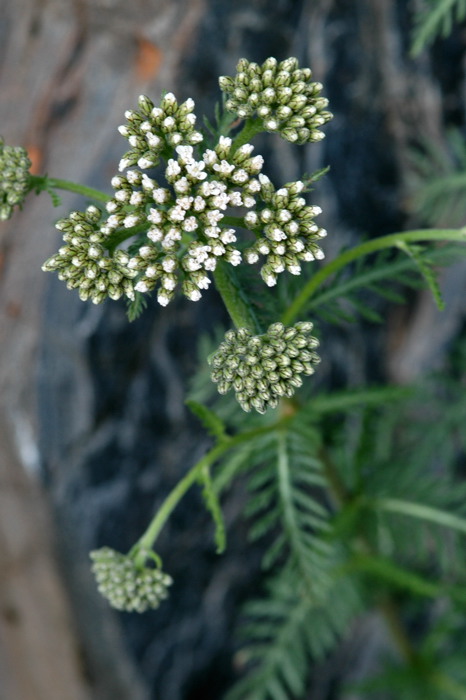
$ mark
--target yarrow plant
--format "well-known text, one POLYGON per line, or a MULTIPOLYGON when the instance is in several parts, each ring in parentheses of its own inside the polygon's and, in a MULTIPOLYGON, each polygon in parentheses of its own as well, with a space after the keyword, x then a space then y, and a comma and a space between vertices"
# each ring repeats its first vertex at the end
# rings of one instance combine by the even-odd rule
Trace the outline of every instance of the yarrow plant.
MULTIPOLYGON (((401 553, 408 543, 399 534, 397 517, 411 518, 413 538, 417 523, 466 532, 466 522, 447 508, 458 500, 458 485, 453 477, 443 489, 431 488, 429 504, 423 503, 425 464, 414 459, 409 476, 411 501, 402 496, 407 461, 394 456, 386 482, 373 472, 380 451, 370 451, 383 424, 383 444, 387 444, 387 420, 372 412, 396 401, 402 424, 405 392, 388 386, 324 395, 308 379, 318 367, 317 347, 326 343, 318 317, 347 319, 351 304, 368 319, 375 315, 358 293, 370 289, 393 300, 390 281, 410 286, 415 272, 427 284, 440 308, 442 304, 435 267, 464 252, 465 229, 420 229, 375 238, 345 250, 324 265, 324 229, 316 221, 321 207, 308 199, 311 188, 325 169, 291 182, 275 184, 266 173, 266 163, 250 141, 263 131, 307 148, 324 139, 322 128, 332 117, 320 83, 293 57, 280 62, 270 57, 261 65, 241 59, 233 76, 219 77, 224 107, 216 112, 216 123, 199 129, 192 98, 180 103, 170 91, 157 104, 144 95, 119 130, 130 146, 111 181, 112 195, 70 182, 31 174, 25 149, 0 145, 0 219, 7 219, 30 191, 56 193, 60 188, 80 193, 93 202, 56 222, 64 242, 42 267, 56 274, 85 301, 127 300, 130 319, 136 318, 151 295, 165 308, 178 293, 196 303, 211 286, 216 288, 234 325, 207 358, 211 381, 203 370, 187 404, 213 437, 213 446, 185 475, 166 497, 145 532, 127 555, 106 547, 91 552, 98 589, 116 610, 141 612, 158 606, 166 598, 171 581, 153 547, 166 521, 191 486, 199 484, 215 526, 216 551, 223 552, 227 542, 220 498, 238 472, 250 475, 248 514, 254 518, 253 537, 269 535, 263 563, 271 577, 268 598, 250 609, 249 644, 245 653, 252 670, 230 695, 231 699, 303 697, 309 655, 318 657, 332 648, 361 610, 365 579, 381 578, 388 592, 378 604, 420 693, 432 682, 439 697, 466 698, 439 658, 428 674, 422 650, 418 652, 389 593, 390 586, 423 596, 447 595, 452 607, 465 599, 449 574, 447 590, 441 581, 425 581, 422 572, 404 570, 404 560, 386 559, 386 542, 397 542, 401 553), (338 416, 362 409, 365 413, 356 440, 338 416), (335 445, 325 442, 337 425, 339 432, 335 445)), ((403 443, 403 425, 395 425, 397 444, 403 443)))

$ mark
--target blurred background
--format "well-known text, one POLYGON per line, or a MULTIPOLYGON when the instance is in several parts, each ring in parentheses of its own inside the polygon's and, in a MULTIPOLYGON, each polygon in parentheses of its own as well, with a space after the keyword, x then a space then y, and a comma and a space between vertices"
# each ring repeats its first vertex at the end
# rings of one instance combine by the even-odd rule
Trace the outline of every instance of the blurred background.
MULTIPOLYGON (((129 325, 123 303, 85 304, 52 275, 41 273, 41 264, 59 245, 53 222, 84 202, 68 193, 55 211, 47 194, 33 198, 0 229, 0 699, 6 700, 219 700, 242 670, 235 631, 241 603, 261 587, 257 548, 246 541, 241 489, 233 489, 224 506, 230 538, 227 553, 218 558, 212 544, 212 526, 195 491, 186 497, 160 538, 158 550, 175 582, 170 597, 158 611, 141 615, 114 613, 97 593, 89 569, 88 550, 105 544, 126 552, 144 530, 157 503, 209 446, 209 439, 183 405, 189 381, 196 369, 198 338, 227 320, 214 291, 204 295, 202 306, 179 298, 165 310, 152 303, 140 319, 129 325)), ((456 168, 449 133, 464 128, 466 27, 458 24, 451 34, 414 58, 409 54, 417 0, 13 0, 0 0, 0 131, 7 144, 27 147, 35 172, 73 180, 106 190, 127 145, 117 131, 125 110, 134 107, 141 92, 157 101, 163 89, 173 91, 179 100, 195 99, 197 115, 212 115, 221 74, 233 75, 239 57, 261 62, 266 58, 295 56, 322 82, 335 118, 325 128, 325 141, 299 149, 276 137, 259 140, 256 148, 276 182, 288 182, 329 163, 331 171, 318 185, 312 200, 324 209, 318 223, 330 231, 324 246, 327 258, 361 239, 424 225, 464 225, 461 208, 430 212, 426 184, 433 175, 456 168), (431 152, 419 168, 419 152, 431 152)), ((427 292, 412 292, 408 306, 383 309, 388 323, 382 329, 362 323, 335 331, 327 343, 324 381, 359 384, 367 377, 406 384, 442 367, 452 344, 465 335, 466 266, 460 261, 441 279, 447 310, 438 313, 427 292)), ((349 672, 345 652, 323 665, 309 687, 308 700, 339 698, 337 680, 349 672)), ((360 665, 371 665, 370 649, 384 632, 363 620, 366 654, 359 655, 360 665)))

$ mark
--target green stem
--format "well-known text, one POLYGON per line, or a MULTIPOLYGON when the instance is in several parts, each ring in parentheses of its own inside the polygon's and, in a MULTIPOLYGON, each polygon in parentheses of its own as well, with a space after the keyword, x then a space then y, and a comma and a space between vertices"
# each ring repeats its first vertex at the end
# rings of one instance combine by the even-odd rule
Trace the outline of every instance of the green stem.
POLYGON ((243 145, 250 142, 255 135, 263 131, 264 131, 263 121, 259 118, 248 118, 245 123, 243 128, 236 136, 233 141, 232 150, 233 153, 237 151, 243 145))
POLYGON ((380 250, 392 247, 397 247, 403 243, 419 241, 457 241, 466 242, 466 229, 429 229, 427 230, 418 230, 392 234, 368 241, 342 253, 332 261, 318 270, 314 276, 307 282, 282 317, 282 321, 286 326, 293 322, 299 314, 304 306, 317 290, 329 277, 348 264, 359 258, 380 250))
POLYGON ((220 260, 213 274, 217 290, 221 296, 227 310, 233 322, 237 328, 246 328, 254 333, 260 333, 260 327, 258 321, 249 304, 242 289, 234 278, 234 273, 220 260))
POLYGON ((31 175, 30 178, 31 189, 37 189, 40 191, 47 191, 47 189, 58 189, 75 193, 80 194, 85 197, 105 203, 109 201, 112 197, 99 190, 72 182, 67 180, 52 178, 45 176, 39 176, 31 175))
POLYGON ((160 532, 174 509, 189 489, 199 478, 202 471, 209 468, 226 452, 236 446, 243 444, 260 435, 274 431, 277 425, 274 424, 246 431, 235 436, 226 438, 216 445, 199 460, 176 485, 164 500, 145 532, 131 550, 137 552, 136 557, 136 562, 141 563, 145 556, 144 552, 151 550, 160 532))

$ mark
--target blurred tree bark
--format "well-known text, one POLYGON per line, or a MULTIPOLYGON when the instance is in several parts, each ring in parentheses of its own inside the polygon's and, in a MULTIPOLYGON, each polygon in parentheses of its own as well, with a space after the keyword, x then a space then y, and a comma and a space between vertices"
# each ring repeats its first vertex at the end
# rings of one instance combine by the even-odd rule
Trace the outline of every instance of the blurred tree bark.
MULTIPOLYGON (((209 526, 194 495, 161 540, 164 557, 177 583, 173 599, 153 615, 117 619, 96 594, 85 554, 89 548, 106 543, 125 551, 142 531, 156 501, 207 445, 185 413, 183 402, 187 378, 195 370, 194 349, 199 333, 223 315, 213 293, 200 309, 181 300, 162 312, 153 307, 135 324, 128 326, 122 304, 86 305, 39 267, 59 242, 51 221, 84 202, 67 194, 56 212, 45 193, 2 226, 0 244, 0 683, 2 700, 144 699, 183 700, 219 698, 235 674, 232 630, 239 603, 259 577, 252 547, 245 556, 244 527, 240 520, 241 494, 234 494, 225 506, 232 532, 229 554, 220 561, 212 559, 209 526)), ((210 111, 218 96, 216 76, 232 73, 240 55, 254 60, 295 55, 323 82, 335 116, 323 143, 300 151, 280 139, 264 143, 264 153, 279 183, 331 162, 332 170, 317 192, 329 235, 327 255, 365 235, 379 235, 400 229, 410 218, 406 208, 407 152, 420 134, 442 146, 445 122, 454 122, 465 109, 460 74, 454 83, 443 80, 441 57, 436 68, 425 56, 414 62, 408 56, 411 3, 393 0, 164 0, 3 0, 0 24, 0 132, 8 144, 26 145, 37 171, 107 189, 125 145, 115 129, 142 91, 156 99, 162 90, 172 90, 182 99, 194 97, 198 115, 210 111)), ((466 274, 461 264, 447 281, 447 309, 440 325, 433 307, 422 294, 408 317, 392 314, 382 368, 396 381, 407 381, 440 362, 461 321, 466 274)), ((356 385, 368 373, 368 351, 361 354, 361 329, 348 329, 343 352, 337 335, 329 344, 322 375, 339 373, 356 385)), ((324 682, 309 695, 314 700, 325 697, 324 682)), ((380 343, 367 335, 363 346, 380 343)), ((462 43, 454 56, 465 57, 462 43)))

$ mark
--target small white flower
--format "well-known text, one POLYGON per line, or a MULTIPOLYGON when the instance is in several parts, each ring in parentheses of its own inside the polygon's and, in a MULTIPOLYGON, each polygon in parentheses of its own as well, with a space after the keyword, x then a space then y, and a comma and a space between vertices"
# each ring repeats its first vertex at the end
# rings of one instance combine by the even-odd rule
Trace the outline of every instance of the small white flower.
POLYGON ((256 155, 258 156, 253 157, 250 162, 250 167, 254 170, 258 171, 263 167, 264 163, 264 158, 260 155, 256 155))
POLYGON ((167 92, 163 99, 165 103, 166 102, 167 102, 172 105, 176 103, 176 99, 175 95, 171 92, 167 92))
POLYGON ((170 220, 176 222, 180 222, 184 220, 186 214, 185 210, 181 207, 177 206, 175 206, 168 212, 168 216, 170 220))
POLYGON ((134 170, 129 170, 126 175, 128 182, 135 185, 139 184, 139 180, 140 174, 139 172, 134 170))
POLYGON ((218 161, 218 157, 214 150, 210 150, 212 149, 208 149, 203 153, 203 158, 204 162, 208 165, 212 165, 218 161))
POLYGON ((145 271, 146 278, 147 277, 152 278, 157 276, 158 273, 157 272, 156 268, 149 266, 145 271))
POLYGON ((182 197, 178 197, 176 201, 176 205, 182 208, 187 211, 189 210, 193 201, 193 197, 191 196, 186 196, 182 197))
POLYGON ((208 210, 205 215, 207 219, 210 226, 214 226, 224 217, 223 213, 219 210, 218 209, 214 209, 212 210, 208 210))
POLYGON ((238 169, 232 176, 232 180, 236 183, 246 183, 249 178, 249 176, 247 172, 243 169, 238 169))
POLYGON ((298 265, 291 265, 287 268, 290 273, 294 275, 300 275, 301 273, 301 267, 298 265))
POLYGON ((111 180, 111 185, 116 189, 118 189, 123 183, 123 178, 120 176, 114 176, 111 180))
POLYGON ((111 213, 115 212, 118 208, 118 207, 117 203, 113 201, 109 201, 106 205, 106 210, 110 213, 111 213))
POLYGON ((194 161, 194 162, 186 166, 186 170, 191 177, 198 180, 203 180, 207 177, 207 173, 204 172, 205 164, 204 162, 198 162, 194 161))
POLYGON ((154 242, 158 242, 162 240, 164 235, 164 233, 162 229, 157 227, 152 227, 148 230, 147 234, 148 238, 154 242))
POLYGON ((202 276, 202 277, 196 280, 196 283, 200 289, 204 289, 204 290, 208 289, 208 288, 211 283, 211 282, 210 278, 206 276, 202 276))
POLYGON ((165 258, 162 263, 162 267, 164 271, 170 273, 174 271, 176 267, 176 263, 175 259, 171 258, 165 258))
POLYGON ((233 206, 241 206, 243 205, 243 201, 241 196, 241 192, 235 191, 229 195, 230 199, 230 205, 233 206))
MULTIPOLYGON (((278 129, 279 125, 279 123, 274 119, 270 119, 266 121, 265 122, 265 127, 269 130, 274 131, 278 129)), ((273 285, 268 285, 271 286, 273 285)))
POLYGON ((254 149, 254 146, 248 143, 246 143, 238 149, 237 154, 246 156, 251 154, 254 149))
POLYGON ((213 257, 208 257, 204 263, 204 269, 207 271, 214 271, 216 267, 217 263, 217 262, 216 258, 212 256, 213 257))
POLYGON ((258 220, 258 216, 256 212, 254 211, 250 211, 249 213, 248 211, 244 218, 245 222, 248 226, 253 226, 257 224, 258 220))
POLYGON ((187 232, 191 232, 195 231, 198 227, 198 223, 195 217, 191 216, 186 219, 185 220, 182 225, 183 230, 187 232))
POLYGON ((228 261, 231 265, 236 266, 240 264, 241 262, 241 255, 240 251, 236 249, 232 251, 228 257, 228 261))
POLYGON ((158 107, 154 107, 151 112, 151 116, 155 119, 156 119, 160 118, 163 114, 163 110, 162 109, 158 107))
POLYGON ((169 159, 167 164, 166 173, 167 178, 173 177, 181 173, 181 168, 178 162, 172 159, 169 159))
POLYGON ((220 242, 213 244, 212 250, 213 254, 217 256, 222 256, 225 252, 225 247, 220 242))
POLYGON ((112 229, 117 228, 119 225, 119 217, 116 215, 111 215, 107 220, 107 225, 112 229))
POLYGON ((137 192, 133 192, 130 198, 130 202, 129 203, 134 206, 137 206, 143 203, 143 195, 141 192, 135 191, 137 192))
POLYGON ((194 198, 193 205, 194 210, 199 212, 204 210, 206 206, 206 203, 203 197, 199 196, 199 195, 194 198))
POLYGON ((159 209, 151 208, 147 218, 149 221, 155 224, 161 223, 163 220, 163 213, 158 210, 159 209))
POLYGON ((245 207, 249 208, 253 207, 256 203, 256 200, 251 196, 246 195, 244 196, 243 197, 243 203, 245 207))
POLYGON ((163 120, 162 125, 167 129, 171 129, 176 124, 175 120, 172 116, 168 116, 163 120))
POLYGON ((193 156, 193 147, 188 145, 180 145, 175 149, 179 156, 182 162, 186 165, 196 162, 193 156))
POLYGON ((253 264, 259 261, 259 255, 254 251, 246 251, 245 254, 246 261, 250 264, 253 264))
POLYGON ((161 139, 156 135, 149 131, 146 135, 146 139, 150 147, 155 148, 161 143, 161 139))
POLYGON ((267 285, 267 286, 271 287, 276 285, 277 281, 277 277, 274 275, 270 274, 266 276, 265 277, 265 281, 267 285))
POLYGON ((144 132, 148 132, 151 131, 152 126, 151 126, 150 122, 146 120, 147 121, 142 122, 140 126, 140 130, 144 132))
POLYGON ((152 193, 153 198, 156 203, 161 204, 165 203, 168 197, 168 194, 166 190, 162 188, 155 188, 152 193))
POLYGON ((188 292, 187 297, 192 301, 199 301, 201 298, 201 292, 197 289, 188 292))
POLYGON ((221 230, 218 226, 209 226, 204 229, 204 232, 207 237, 212 238, 218 238, 219 234, 221 230))
POLYGON ((129 133, 128 127, 125 125, 120 125, 119 127, 118 125, 118 130, 121 135, 125 137, 127 137, 129 133))
POLYGON ((190 189, 190 184, 186 177, 181 178, 175 182, 173 186, 176 192, 182 194, 188 192, 190 189))
POLYGON ((139 264, 137 258, 131 258, 128 263, 127 265, 129 269, 137 269, 139 264))
POLYGON ((213 169, 223 175, 229 175, 235 168, 235 166, 227 161, 226 160, 222 160, 219 164, 217 163, 213 165, 213 169))
POLYGON ((219 145, 224 148, 230 148, 232 144, 232 140, 230 137, 220 136, 219 141, 219 145))
POLYGON ((295 221, 291 221, 287 224, 286 228, 287 232, 293 235, 297 234, 299 230, 299 224, 295 221))
POLYGON ((146 282, 142 280, 140 280, 135 286, 135 290, 139 292, 146 293, 144 292, 150 291, 146 282))
POLYGON ((235 230, 233 229, 226 229, 221 231, 220 236, 221 241, 225 244, 228 244, 236 242, 237 238, 235 234, 235 230))
POLYGON ((122 158, 119 163, 119 170, 120 172, 124 170, 129 167, 130 163, 130 162, 128 159, 124 158, 122 158))
POLYGON ((132 135, 128 138, 129 144, 133 147, 137 147, 138 143, 138 138, 136 135, 132 135))
POLYGON ((138 223, 139 219, 139 215, 129 215, 124 219, 123 224, 125 228, 130 228, 134 226, 138 223))
POLYGON ((317 249, 314 254, 316 259, 321 260, 325 258, 325 254, 324 253, 321 249, 317 249))
POLYGON ((138 161, 138 166, 142 169, 147 169, 153 167, 154 164, 152 160, 146 157, 140 157, 138 161))
POLYGON ((163 290, 158 291, 157 299, 158 303, 162 306, 167 306, 170 301, 170 297, 169 296, 165 294, 163 290))

